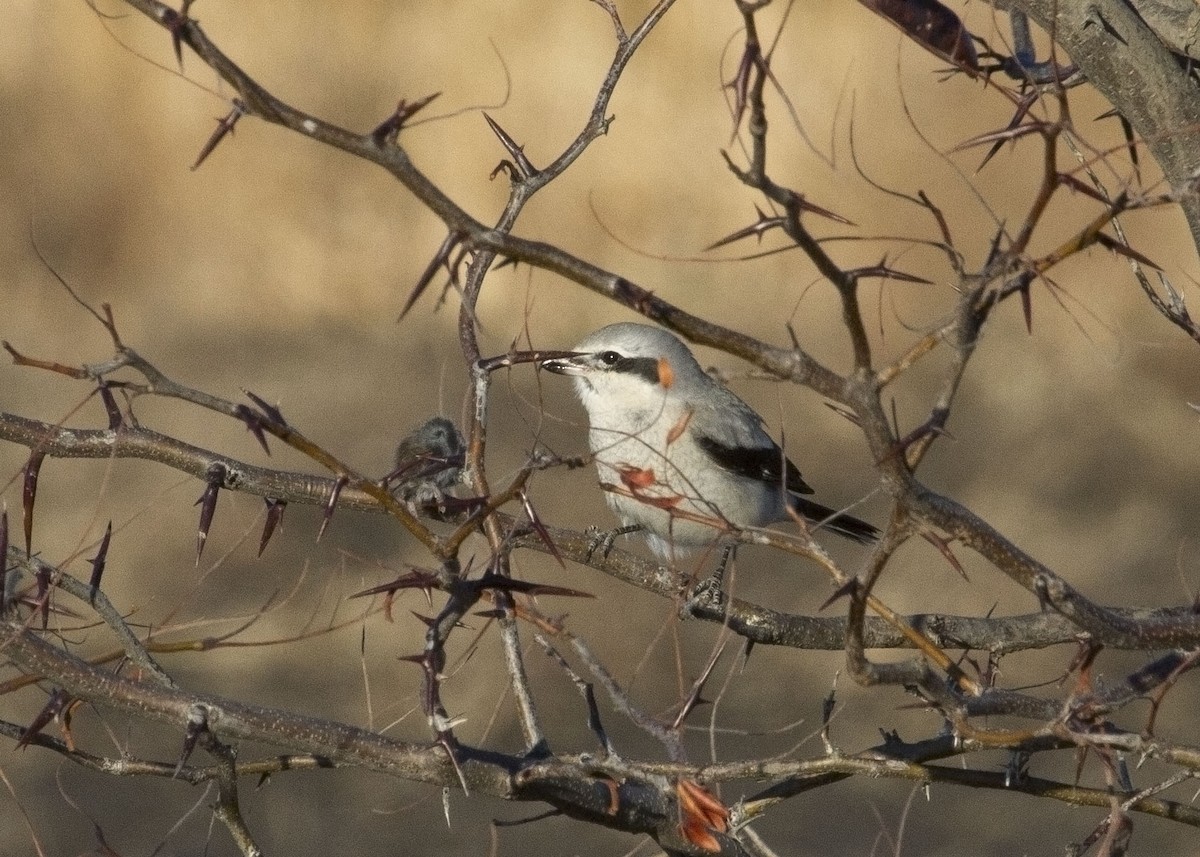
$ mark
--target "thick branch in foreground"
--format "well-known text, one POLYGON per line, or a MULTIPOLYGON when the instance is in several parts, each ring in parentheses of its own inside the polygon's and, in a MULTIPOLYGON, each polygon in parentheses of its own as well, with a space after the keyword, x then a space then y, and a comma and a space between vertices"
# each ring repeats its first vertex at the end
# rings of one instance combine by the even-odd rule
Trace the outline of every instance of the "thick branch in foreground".
MULTIPOLYGON (((568 816, 628 832, 649 834, 671 853, 705 853, 682 837, 672 783, 683 777, 705 782, 768 778, 778 782, 751 800, 757 814, 779 800, 852 775, 885 776, 1018 791, 1084 805, 1105 805, 1103 792, 1039 779, 1006 780, 1003 774, 928 767, 924 763, 985 746, 947 736, 931 742, 907 744, 892 739, 865 753, 804 761, 761 760, 702 767, 663 763, 629 764, 616 759, 603 764, 590 754, 573 757, 519 757, 459 746, 458 759, 462 778, 473 792, 506 799, 547 801, 568 816)), ((259 742, 283 747, 298 760, 295 766, 280 766, 278 760, 237 762, 238 777, 280 770, 325 767, 360 767, 410 781, 454 788, 461 780, 440 745, 403 742, 348 725, 127 678, 93 667, 45 640, 16 620, 0 621, 0 640, 10 661, 28 672, 49 676, 71 696, 137 718, 183 728, 198 709, 203 709, 207 728, 224 740, 259 742)), ((1111 746, 1200 770, 1200 753, 1193 748, 1175 747, 1127 733, 1097 736, 1098 746, 1111 746)), ((1180 803, 1147 797, 1132 802, 1133 809, 1200 827, 1200 813, 1180 803)), ((56 739, 38 737, 33 743, 60 752, 90 767, 105 767, 95 756, 75 753, 56 739)), ((173 776, 171 765, 139 761, 120 773, 173 776)), ((1029 750, 1072 747, 1073 741, 1047 736, 1024 740, 1029 750)), ((742 854, 742 846, 731 836, 714 834, 721 847, 707 853, 742 854)), ((189 767, 189 780, 207 777, 203 769, 189 767)))
MULTIPOLYGON (((194 446, 143 427, 125 426, 119 429, 70 429, 0 412, 0 438, 40 450, 52 458, 134 458, 154 461, 204 480, 214 462, 223 465, 228 489, 298 504, 323 505, 335 487, 335 478, 259 467, 194 446)), ((1064 616, 1046 611, 1025 616, 980 618, 931 614, 906 617, 909 623, 943 648, 990 651, 999 654, 1077 641, 1081 629, 1064 616)), ((845 645, 846 619, 841 616, 818 617, 790 614, 731 598, 724 611, 701 609, 697 617, 716 622, 726 622, 737 633, 751 642, 807 649, 841 650, 845 645)), ((618 548, 602 558, 593 551, 593 536, 547 525, 546 532, 563 558, 591 567, 664 598, 679 601, 691 583, 687 576, 618 548)), ((1196 624, 1196 615, 1189 606, 1173 608, 1104 608, 1134 626, 1146 622, 1160 627, 1173 622, 1182 636, 1175 645, 1187 644, 1187 630, 1196 624)), ((866 621, 864 642, 868 648, 911 648, 911 642, 897 629, 875 616, 866 621)), ((512 540, 513 547, 550 552, 541 534, 523 529, 511 516, 495 513, 512 540)), ((381 514, 387 512, 375 497, 351 487, 339 494, 339 509, 381 514)), ((1150 649, 1163 647, 1161 640, 1098 632, 1091 639, 1116 648, 1150 649)))

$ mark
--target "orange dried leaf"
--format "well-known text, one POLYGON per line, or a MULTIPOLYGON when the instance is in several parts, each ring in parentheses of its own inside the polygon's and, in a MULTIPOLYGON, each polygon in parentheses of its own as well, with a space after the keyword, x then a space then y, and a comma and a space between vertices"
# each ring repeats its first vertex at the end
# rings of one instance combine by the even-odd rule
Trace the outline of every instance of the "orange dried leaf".
POLYGON ((656 484, 657 478, 654 470, 652 469, 630 467, 626 466, 618 471, 623 484, 632 491, 636 492, 640 489, 644 489, 656 484))
POLYGON ((693 413, 692 409, 688 408, 676 423, 670 430, 667 437, 667 445, 671 445, 683 434, 691 420, 693 413))
POLYGON ((698 783, 690 780, 679 780, 676 784, 676 792, 680 815, 680 823, 679 827, 681 834, 688 842, 705 851, 715 853, 721 851, 721 846, 713 831, 726 832, 728 828, 728 810, 718 799, 698 783))
POLYGON ((677 784, 676 789, 681 808, 685 813, 701 817, 708 826, 721 832, 727 832, 728 826, 729 810, 718 798, 697 782, 690 780, 680 780, 677 784))
POLYGON ((697 819, 689 818, 681 822, 680 827, 681 834, 688 842, 704 851, 711 853, 718 853, 722 850, 719 842, 709 829, 697 819))

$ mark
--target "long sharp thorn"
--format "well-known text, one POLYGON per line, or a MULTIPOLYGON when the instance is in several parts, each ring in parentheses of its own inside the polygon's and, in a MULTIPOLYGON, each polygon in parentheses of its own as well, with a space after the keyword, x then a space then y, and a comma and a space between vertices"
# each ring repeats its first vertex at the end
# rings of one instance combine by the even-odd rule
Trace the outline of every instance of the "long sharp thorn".
POLYGON ((372 131, 372 137, 378 144, 393 143, 409 119, 439 96, 441 92, 437 92, 409 104, 406 99, 402 99, 398 102, 396 110, 383 122, 372 131))
POLYGON ((319 542, 324 534, 332 518, 342 491, 349 481, 349 478, 343 474, 338 476, 336 480, 325 507, 322 522, 318 533, 317 540, 319 542))
POLYGON ((857 578, 852 578, 837 588, 831 596, 818 608, 818 612, 822 611, 840 599, 851 595, 856 592, 860 585, 857 578))
POLYGON ((533 507, 526 492, 522 490, 519 495, 531 525, 550 553, 562 568, 566 568, 565 562, 562 556, 545 526, 540 519, 533 507))
POLYGON ((757 43, 748 42, 739 59, 738 68, 733 79, 723 86, 732 90, 734 94, 733 117, 734 122, 731 136, 731 141, 736 138, 738 129, 746 108, 750 86, 750 74, 760 56, 757 43))
POLYGON ((827 209, 809 202, 802 197, 799 202, 802 211, 818 215, 844 225, 855 226, 857 224, 845 217, 827 209))
POLYGON ((412 308, 428 287, 437 271, 442 265, 447 263, 451 253, 460 240, 458 233, 451 232, 444 240, 422 273, 417 283, 407 299, 397 320, 402 320, 412 308))
POLYGON ((177 14, 172 10, 168 10, 169 17, 167 19, 172 42, 172 48, 180 71, 183 72, 182 35, 182 31, 188 20, 189 7, 194 0, 183 0, 180 10, 177 14))
POLYGON ((22 494, 23 504, 23 526, 26 552, 27 556, 31 556, 31 546, 34 508, 40 469, 45 457, 44 453, 36 450, 31 453, 24 469, 23 490, 22 494))
POLYGON ((14 749, 18 749, 27 746, 44 728, 48 724, 58 716, 70 701, 71 697, 62 688, 56 688, 50 695, 42 709, 35 717, 20 737, 14 749))
POLYGON ((249 390, 243 389, 243 393, 260 409, 265 416, 269 418, 272 422, 281 427, 285 427, 288 425, 279 407, 269 403, 249 390))
POLYGON ((414 588, 422 590, 430 607, 432 607, 432 592, 437 583, 437 576, 432 572, 414 568, 412 572, 398 577, 390 582, 372 587, 352 594, 349 598, 355 598, 371 596, 377 594, 386 594, 390 596, 401 590, 414 588))
POLYGON ((755 236, 760 240, 765 233, 772 229, 782 227, 786 220, 782 217, 769 217, 756 207, 758 218, 756 222, 714 242, 703 249, 707 252, 731 244, 746 237, 755 236))
POLYGON ((492 590, 536 596, 541 595, 552 595, 569 597, 594 598, 593 594, 582 591, 556 585, 544 584, 521 580, 489 571, 473 582, 474 587, 479 591, 492 590))
POLYGON ((1156 270, 1161 270, 1161 266, 1146 256, 1134 250, 1128 245, 1099 231, 1096 235, 1096 242, 1113 252, 1131 259, 1156 270))
POLYGON ((282 523, 283 516, 287 503, 275 498, 268 497, 264 498, 267 508, 266 518, 257 556, 261 557, 276 528, 282 523))
POLYGON ((202 148, 190 169, 196 171, 225 137, 232 134, 239 119, 246 114, 246 108, 244 103, 235 98, 231 110, 225 117, 217 119, 218 125, 202 148))
POLYGON ((263 450, 269 457, 271 453, 266 437, 266 433, 260 415, 247 406, 239 404, 235 409, 235 417, 245 423, 248 430, 255 436, 263 450))
POLYGON ((672 729, 678 730, 690 715, 698 706, 708 701, 702 697, 703 690, 713 671, 719 658, 723 652, 725 645, 724 641, 711 656, 701 676, 694 682, 692 690, 681 706, 679 711, 671 726, 672 729))
POLYGON ((92 565, 92 571, 89 582, 89 602, 94 605, 96 596, 99 591, 101 581, 106 565, 107 554, 110 544, 112 533, 112 522, 109 521, 97 553, 90 561, 92 565))
POLYGON ((470 794, 468 786, 453 746, 454 739, 449 732, 440 732, 437 737, 437 741, 444 749, 448 757, 463 789, 465 796, 470 794))
POLYGON ((207 469, 207 482, 205 490, 196 502, 201 508, 197 539, 197 550, 196 565, 198 566, 207 540, 214 515, 220 490, 224 483, 225 475, 225 466, 215 462, 207 469))
POLYGON ((515 163, 522 179, 531 177, 537 174, 537 171, 524 153, 522 146, 518 145, 508 133, 484 111, 483 115, 490 128, 500 141, 503 146, 515 163))

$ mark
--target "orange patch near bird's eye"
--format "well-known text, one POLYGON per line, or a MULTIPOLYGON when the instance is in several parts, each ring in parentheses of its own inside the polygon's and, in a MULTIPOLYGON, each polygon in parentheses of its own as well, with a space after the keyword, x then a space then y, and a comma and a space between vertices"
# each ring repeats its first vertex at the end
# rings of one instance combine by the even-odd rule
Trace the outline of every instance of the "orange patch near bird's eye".
POLYGON ((663 388, 670 388, 674 382, 674 372, 669 362, 666 358, 659 358, 657 366, 659 383, 663 388))
POLYGON ((672 426, 667 436, 667 445, 673 444, 685 431, 693 415, 693 410, 689 407, 681 416, 679 420, 672 426))

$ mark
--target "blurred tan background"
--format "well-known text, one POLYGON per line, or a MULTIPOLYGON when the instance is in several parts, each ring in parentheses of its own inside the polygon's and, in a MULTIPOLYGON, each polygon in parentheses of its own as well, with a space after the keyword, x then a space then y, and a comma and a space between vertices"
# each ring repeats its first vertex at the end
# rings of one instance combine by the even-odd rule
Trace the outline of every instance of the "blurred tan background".
MULTIPOLYGON (((243 387, 280 404, 291 422, 354 465, 383 474, 398 438, 434 412, 459 418, 466 376, 455 336, 457 297, 436 309, 436 287, 397 325, 402 302, 444 235, 441 225, 381 171, 247 118, 196 173, 188 170, 231 95, 188 53, 180 77, 165 33, 115 3, 59 2, 10 4, 0 34, 0 255, 0 335, 26 354, 76 365, 110 356, 107 334, 55 282, 33 245, 87 302, 112 304, 124 340, 178 381, 233 399, 243 387)), ((963 386, 954 417, 920 476, 973 508, 1088 594, 1107 604, 1186 604, 1197 588, 1197 496, 1195 347, 1153 313, 1122 262, 1098 250, 1054 270, 1057 289, 1035 284, 1032 336, 1015 303, 997 312, 963 386)), ((282 534, 256 562, 261 502, 224 494, 201 566, 194 566, 197 481, 147 463, 48 461, 43 468, 34 547, 82 575, 107 520, 116 528, 106 580, 110 596, 138 622, 179 624, 179 639, 228 632, 274 598, 271 609, 238 639, 265 642, 309 633, 308 641, 164 657, 165 664, 186 686, 379 727, 424 741, 417 670, 394 659, 420 647, 419 594, 401 598, 393 625, 376 616, 323 636, 313 631, 357 615, 346 595, 425 560, 412 539, 385 519, 340 512, 318 546, 316 510, 289 508, 282 534)), ((298 107, 354 130, 371 130, 403 99, 443 93, 401 139, 418 165, 481 221, 499 214, 507 184, 487 175, 504 155, 477 108, 485 107, 541 166, 555 158, 583 124, 613 48, 612 23, 591 3, 235 3, 205 0, 192 10, 212 38, 261 83, 298 107)), ((795 251, 739 263, 751 242, 709 254, 701 248, 751 222, 757 202, 724 168, 722 147, 741 162, 720 82, 731 77, 739 22, 730 2, 677 6, 630 65, 611 107, 611 131, 529 206, 516 231, 560 246, 729 326, 783 345, 787 322, 820 360, 844 370, 849 355, 830 290, 795 251)), ((907 194, 923 189, 944 209, 968 265, 979 265, 998 222, 1018 223, 1030 201, 1038 143, 1022 142, 976 173, 983 152, 937 154, 1009 121, 1008 103, 976 82, 941 79, 941 64, 849 0, 798 4, 779 42, 773 67, 812 147, 773 98, 771 165, 775 177, 858 224, 811 223, 818 233, 936 238, 930 218, 871 188, 851 163, 850 144, 870 177, 907 194)), ((1058 853, 1101 815, 1024 797, 937 789, 908 808, 909 783, 852 781, 793 801, 759 828, 783 854, 862 854, 907 816, 902 854, 1058 853)), ((120 854, 235 854, 224 829, 210 829, 209 796, 178 783, 114 780, 29 749, 1 756, 0 853, 79 854, 95 846, 92 818, 120 854)), ((525 818, 541 808, 452 796, 448 829, 437 792, 354 771, 285 774, 243 798, 250 825, 270 853, 486 853, 490 818, 525 818)), ((672 620, 673 606, 611 583, 598 573, 521 554, 520 573, 591 590, 599 600, 557 604, 649 711, 664 711, 705 664, 717 632, 672 620)), ((743 672, 728 653, 719 666, 715 724, 753 733, 717 736, 717 759, 782 752, 821 753, 811 735, 841 656, 758 649, 743 672)), ((854 429, 807 391, 739 377, 732 386, 764 414, 825 503, 850 503, 875 489, 870 460, 854 429)), ((523 267, 492 273, 479 309, 486 348, 496 354, 527 335, 537 347, 568 347, 591 328, 632 315, 555 277, 523 267)), ((936 252, 875 240, 833 245, 846 267, 888 260, 935 285, 871 284, 864 291, 879 361, 897 355, 953 306, 950 271, 936 252)), ((491 480, 500 485, 537 442, 566 455, 584 451, 582 413, 563 382, 519 367, 494 387, 491 480)), ((900 611, 1030 612, 1034 601, 961 550, 968 583, 926 546, 911 545, 885 577, 881 593, 900 611)), ((445 692, 463 741, 519 749, 493 628, 455 671, 445 692)), ((842 681, 836 741, 849 752, 875 744, 881 727, 915 739, 939 727, 898 691, 863 692, 842 681)), ((240 426, 171 402, 139 400, 136 412, 145 425, 254 462, 308 468, 280 447, 269 461, 240 426)), ((815 611, 830 591, 819 571, 749 550, 740 555, 738 593, 799 613, 815 611)), ((1 362, 0 409, 49 421, 65 420, 88 392, 81 383, 1 362)), ((561 819, 498 832, 498 853, 625 854, 637 841, 561 819)), ((1176 211, 1127 216, 1129 238, 1195 302, 1196 252, 1176 211)), ((533 496, 548 523, 576 527, 611 523, 589 470, 541 475, 533 496)), ((592 750, 576 691, 535 649, 530 670, 558 752, 592 750)), ((174 757, 180 736, 86 711, 75 727, 96 751, 174 757)), ((923 419, 945 360, 936 354, 895 387, 896 410, 906 429, 923 419)), ((1095 147, 1120 146, 1119 130, 1094 94, 1073 92, 1074 118, 1095 147)), ((1054 680, 1071 655, 1062 650, 1005 660, 1009 683, 1054 680)), ((1188 833, 1139 817, 1134 841, 1144 853, 1192 853, 1188 833)), ((1096 209, 1055 204, 1034 252, 1051 249, 1096 209)), ((23 449, 0 445, 5 500, 17 530, 23 449)), ((661 750, 607 714, 625 756, 659 758, 661 750)), ((44 698, 31 691, 0 699, 0 718, 28 721, 44 698)), ((1163 730, 1187 724, 1197 694, 1184 687, 1164 707, 1163 730)), ((994 42, 1001 37, 983 4, 971 4, 971 28, 994 42)), ((94 399, 67 420, 75 426, 105 425, 94 399)), ((747 368, 707 351, 700 359, 737 375, 747 368)), ((1106 179, 1128 179, 1128 160, 1118 151, 1106 179)), ((1115 677, 1138 659, 1111 656, 1101 666, 1115 677)), ((1038 759, 1034 773, 1071 778, 1071 759, 1059 770, 1038 759)), ((618 3, 630 28, 650 4, 618 3)), ((885 504, 875 496, 862 513, 878 521, 885 504)), ((696 734, 694 759, 708 758, 707 736, 696 734)), ((860 554, 832 545, 852 568, 860 554)))

